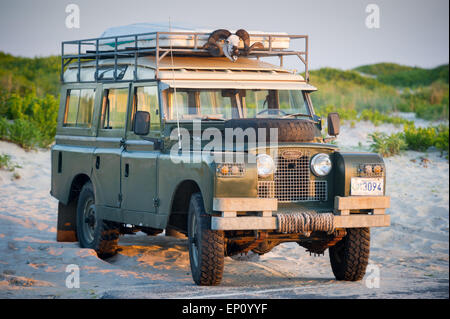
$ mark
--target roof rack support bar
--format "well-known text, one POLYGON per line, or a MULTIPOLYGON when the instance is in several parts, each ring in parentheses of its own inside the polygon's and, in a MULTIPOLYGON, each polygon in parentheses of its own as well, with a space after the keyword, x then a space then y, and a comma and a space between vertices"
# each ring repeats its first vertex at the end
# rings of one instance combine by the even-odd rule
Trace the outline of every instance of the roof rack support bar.
POLYGON ((61 48, 61 70, 60 79, 63 84, 64 80, 64 68, 65 66, 64 61, 65 63, 64 54, 64 43, 62 43, 61 48))
POLYGON ((156 64, 155 77, 157 80, 159 77, 159 56, 160 52, 159 43, 159 32, 157 32, 156 35, 156 49, 155 60, 156 64))
POLYGON ((169 55, 167 54, 171 51, 169 50, 167 51, 166 51, 161 55, 160 60, 161 60, 167 55, 169 55))
POLYGON ((80 57, 81 53, 81 42, 78 42, 78 68, 77 77, 77 81, 80 82, 81 65, 81 61, 80 57))
POLYGON ((114 58, 114 79, 116 82, 117 78, 117 50, 118 42, 118 38, 116 35, 115 39, 115 43, 114 58))
POLYGON ((99 39, 96 39, 96 59, 95 57, 96 63, 96 67, 95 71, 94 76, 95 81, 98 81, 98 60, 99 44, 99 39))
POLYGON ((137 78, 137 59, 139 50, 138 43, 138 35, 135 35, 135 44, 134 61, 134 79, 136 82, 137 78))
POLYGON ((308 57, 309 48, 308 47, 309 43, 308 42, 308 36, 305 36, 305 69, 305 78, 306 82, 309 82, 309 78, 308 57))

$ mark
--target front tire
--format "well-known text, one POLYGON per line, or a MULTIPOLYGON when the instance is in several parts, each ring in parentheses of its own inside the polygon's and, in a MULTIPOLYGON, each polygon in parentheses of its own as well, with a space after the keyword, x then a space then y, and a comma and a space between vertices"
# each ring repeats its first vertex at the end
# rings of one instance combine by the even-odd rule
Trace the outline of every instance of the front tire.
POLYGON ((364 277, 369 258, 370 250, 370 228, 349 228, 345 237, 334 246, 329 248, 329 254, 332 270, 337 280, 352 281, 359 281, 364 277))
POLYGON ((203 285, 208 286, 220 284, 222 278, 224 266, 224 235, 223 231, 219 231, 211 230, 207 222, 209 217, 205 211, 202 197, 200 193, 196 193, 191 196, 188 215, 188 235, 190 263, 193 280, 198 285, 203 285))
POLYGON ((117 251, 119 235, 119 228, 117 224, 113 222, 98 219, 95 207, 95 197, 93 187, 91 182, 87 182, 83 187, 80 193, 77 206, 77 237, 79 241, 80 247, 94 249, 100 258, 106 258, 115 255, 117 251))

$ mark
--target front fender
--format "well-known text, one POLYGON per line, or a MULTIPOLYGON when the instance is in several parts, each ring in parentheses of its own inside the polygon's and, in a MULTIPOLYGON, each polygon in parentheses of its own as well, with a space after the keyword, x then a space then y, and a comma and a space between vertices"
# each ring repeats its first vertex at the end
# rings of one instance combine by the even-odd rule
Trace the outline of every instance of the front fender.
POLYGON ((385 191, 386 177, 386 172, 385 165, 383 159, 379 154, 371 153, 345 152, 334 152, 334 163, 336 168, 335 173, 335 179, 334 183, 335 187, 335 196, 350 196, 350 186, 351 178, 359 176, 358 170, 361 164, 379 164, 383 166, 384 189, 385 191))

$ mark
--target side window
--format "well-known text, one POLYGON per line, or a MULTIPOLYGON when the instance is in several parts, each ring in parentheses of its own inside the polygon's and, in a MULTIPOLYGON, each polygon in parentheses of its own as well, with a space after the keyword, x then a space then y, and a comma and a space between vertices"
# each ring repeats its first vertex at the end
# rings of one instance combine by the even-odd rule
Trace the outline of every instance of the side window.
MULTIPOLYGON (((132 122, 134 126, 134 116, 136 111, 145 111, 150 113, 150 129, 154 131, 160 129, 159 103, 158 102, 158 90, 157 86, 148 86, 144 87, 139 87, 135 88, 135 91, 133 105, 132 122)), ((130 131, 132 128, 130 125, 130 131)))
POLYGON ((101 128, 104 129, 121 129, 125 127, 126 116, 127 112, 128 88, 119 88, 117 89, 105 89, 103 93, 102 109, 101 128))
POLYGON ((63 124, 64 127, 73 127, 90 128, 92 124, 93 112, 94 109, 95 91, 94 89, 75 89, 73 90, 68 90, 67 94, 66 105, 63 124))

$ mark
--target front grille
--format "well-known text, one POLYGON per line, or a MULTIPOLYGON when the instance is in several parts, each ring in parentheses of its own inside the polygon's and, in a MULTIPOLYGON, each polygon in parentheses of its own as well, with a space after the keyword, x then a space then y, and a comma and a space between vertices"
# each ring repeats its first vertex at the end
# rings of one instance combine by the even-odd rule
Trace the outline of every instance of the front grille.
POLYGON ((302 151, 302 156, 295 159, 283 157, 281 151, 275 160, 277 166, 273 181, 258 181, 258 197, 265 198, 276 198, 281 202, 321 201, 327 201, 327 181, 321 181, 311 180, 310 161, 310 153, 302 151))

